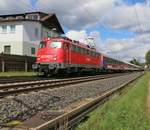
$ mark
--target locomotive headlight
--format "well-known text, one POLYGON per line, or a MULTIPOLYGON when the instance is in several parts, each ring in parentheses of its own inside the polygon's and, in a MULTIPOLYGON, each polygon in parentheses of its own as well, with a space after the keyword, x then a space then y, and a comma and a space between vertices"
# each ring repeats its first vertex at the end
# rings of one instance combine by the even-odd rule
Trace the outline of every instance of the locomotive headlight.
POLYGON ((40 60, 40 57, 38 57, 37 60, 40 60))
POLYGON ((54 55, 53 59, 56 60, 57 60, 57 55, 54 55))

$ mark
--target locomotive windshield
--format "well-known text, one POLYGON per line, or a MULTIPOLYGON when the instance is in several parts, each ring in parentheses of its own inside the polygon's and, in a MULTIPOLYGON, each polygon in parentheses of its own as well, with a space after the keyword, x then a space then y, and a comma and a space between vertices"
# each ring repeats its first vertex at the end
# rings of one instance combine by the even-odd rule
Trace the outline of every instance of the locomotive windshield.
POLYGON ((46 46, 46 42, 42 42, 44 41, 40 42, 39 47, 40 48, 45 48, 46 46))
POLYGON ((62 46, 61 42, 51 42, 49 45, 50 48, 61 48, 61 44, 62 46))

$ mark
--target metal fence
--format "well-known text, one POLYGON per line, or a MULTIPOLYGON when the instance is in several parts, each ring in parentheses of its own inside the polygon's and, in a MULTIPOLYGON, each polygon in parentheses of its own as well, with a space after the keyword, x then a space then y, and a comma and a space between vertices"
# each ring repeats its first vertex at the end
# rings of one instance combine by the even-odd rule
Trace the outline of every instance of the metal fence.
POLYGON ((17 55, 13 55, 5 54, 1 53, 0 56, 0 72, 15 71, 31 71, 32 69, 32 64, 34 64, 36 59, 35 57, 23 56, 17 55))

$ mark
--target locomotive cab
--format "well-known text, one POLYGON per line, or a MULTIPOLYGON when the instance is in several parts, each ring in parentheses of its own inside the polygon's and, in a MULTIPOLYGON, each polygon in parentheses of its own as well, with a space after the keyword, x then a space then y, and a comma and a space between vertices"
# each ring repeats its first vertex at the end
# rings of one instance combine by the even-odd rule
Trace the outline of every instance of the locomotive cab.
POLYGON ((38 50, 36 64, 33 65, 33 68, 35 71, 44 73, 44 75, 49 75, 57 73, 59 70, 60 69, 64 68, 64 46, 62 41, 55 39, 47 39, 49 40, 44 40, 40 42, 38 50))
POLYGON ((62 43, 58 41, 50 41, 46 42, 42 41, 39 46, 37 57, 37 63, 42 63, 57 62, 61 62, 61 55, 62 43))

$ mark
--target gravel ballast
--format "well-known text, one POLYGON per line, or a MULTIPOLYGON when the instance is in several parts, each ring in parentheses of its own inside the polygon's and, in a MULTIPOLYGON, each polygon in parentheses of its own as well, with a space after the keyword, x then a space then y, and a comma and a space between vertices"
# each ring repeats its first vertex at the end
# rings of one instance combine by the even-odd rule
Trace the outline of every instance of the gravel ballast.
POLYGON ((105 91, 119 86, 127 82, 128 81, 133 79, 139 75, 141 73, 135 73, 127 75, 124 76, 111 78, 102 80, 85 83, 74 85, 67 86, 59 88, 51 89, 43 90, 45 91, 34 92, 26 94, 22 94, 17 96, 13 96, 6 98, 0 99, 0 123, 1 125, 9 121, 14 120, 25 120, 36 114, 38 112, 44 110, 51 110, 62 109, 72 103, 79 100, 87 98, 94 97, 105 91))

